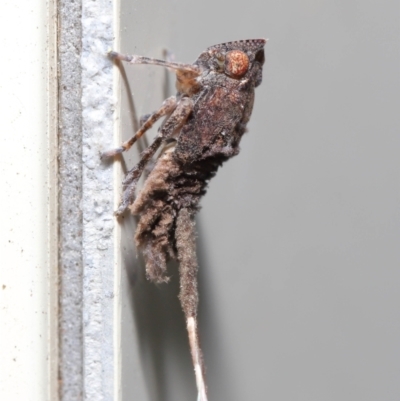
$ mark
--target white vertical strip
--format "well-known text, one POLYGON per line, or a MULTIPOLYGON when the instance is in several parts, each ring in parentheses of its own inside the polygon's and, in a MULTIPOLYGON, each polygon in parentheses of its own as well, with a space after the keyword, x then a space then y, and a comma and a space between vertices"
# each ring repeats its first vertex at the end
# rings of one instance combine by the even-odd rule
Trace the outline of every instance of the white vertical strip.
MULTIPOLYGON (((122 266, 121 247, 121 229, 120 225, 116 224, 114 232, 114 323, 114 401, 122 401, 122 374, 121 370, 122 366, 121 343, 122 306, 121 287, 122 266)), ((121 142, 120 122, 121 110, 121 87, 120 72, 117 68, 113 68, 114 108, 114 135, 115 145, 118 146, 121 142)), ((120 45, 120 0, 114 0, 113 6, 114 6, 113 22, 114 30, 114 38, 113 49, 119 49, 120 45)), ((114 168, 114 186, 118 189, 122 180, 121 168, 114 168)), ((114 210, 116 210, 120 201, 120 192, 114 189, 114 210)))
POLYGON ((2 155, 0 159, 0 242, 1 252, 0 279, 0 400, 28 400, 33 401, 54 400, 56 396, 54 364, 56 360, 55 325, 54 319, 56 310, 55 295, 55 217, 54 205, 55 163, 54 143, 55 113, 55 100, 54 40, 53 19, 49 19, 49 12, 54 13, 54 4, 43 2, 15 1, 3 0, 0 4, 0 13, 3 17, 0 26, 0 42, 2 51, 1 74, 3 78, 0 88, 0 147, 2 155))
POLYGON ((58 263, 59 259, 58 251, 59 239, 58 232, 59 228, 58 223, 58 114, 58 68, 57 70, 58 59, 57 49, 58 43, 57 39, 58 25, 57 12, 58 14, 58 3, 54 0, 47 0, 47 62, 48 67, 47 74, 48 78, 47 85, 47 134, 48 158, 47 162, 48 170, 47 174, 48 180, 48 188, 47 192, 48 200, 48 216, 47 220, 48 240, 48 323, 47 331, 48 335, 47 380, 49 401, 59 401, 59 341, 59 306, 59 274, 58 263))
POLYGON ((90 1, 82 0, 82 106, 83 144, 82 150, 83 164, 82 170, 83 176, 82 202, 83 228, 82 258, 83 262, 83 294, 84 400, 113 400, 114 396, 114 282, 114 227, 116 223, 114 217, 113 167, 100 161, 100 152, 112 146, 114 123, 113 65, 107 57, 107 51, 111 48, 113 41, 113 2, 109 0, 90 1))

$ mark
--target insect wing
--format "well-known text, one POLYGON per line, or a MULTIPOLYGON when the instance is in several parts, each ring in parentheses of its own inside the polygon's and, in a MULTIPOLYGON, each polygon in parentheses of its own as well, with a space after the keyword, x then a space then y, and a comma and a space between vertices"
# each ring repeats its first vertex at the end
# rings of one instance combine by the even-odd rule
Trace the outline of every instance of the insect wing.
POLYGON ((235 127, 242 121, 247 97, 246 93, 220 86, 214 89, 205 91, 195 104, 192 116, 188 120, 186 124, 182 129, 178 139, 175 151, 176 156, 181 160, 189 163, 198 159, 205 152, 210 149, 218 137, 223 137, 223 141, 229 145, 232 141, 236 140, 235 127))

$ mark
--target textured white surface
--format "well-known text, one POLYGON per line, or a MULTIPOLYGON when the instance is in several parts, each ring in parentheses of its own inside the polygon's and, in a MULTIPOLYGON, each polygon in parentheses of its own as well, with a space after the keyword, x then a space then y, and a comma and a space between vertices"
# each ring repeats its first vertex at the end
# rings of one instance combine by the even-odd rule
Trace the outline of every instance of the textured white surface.
POLYGON ((59 237, 58 247, 59 259, 59 349, 59 392, 61 400, 81 400, 83 391, 83 349, 82 326, 82 278, 83 274, 82 251, 82 213, 81 209, 82 189, 82 115, 81 92, 81 71, 80 56, 82 44, 81 21, 81 3, 68 0, 59 0, 58 5, 59 20, 58 43, 58 86, 59 90, 58 139, 59 152, 58 157, 58 172, 59 188, 58 205, 59 213, 58 217, 59 237))
POLYGON ((0 14, 4 17, 0 26, 0 38, 2 51, 0 101, 1 116, 0 123, 0 146, 2 155, 0 159, 0 245, 1 249, 0 300, 0 400, 27 400, 32 401, 55 400, 53 363, 56 359, 53 346, 56 335, 54 323, 55 293, 53 249, 54 206, 53 201, 55 152, 51 145, 55 137, 54 124, 51 120, 49 102, 56 103, 49 85, 49 52, 54 53, 52 37, 52 20, 48 20, 49 2, 16 2, 4 0, 0 4, 0 14))
POLYGON ((114 5, 112 1, 83 1, 76 2, 60 1, 60 24, 59 43, 60 73, 60 212, 60 361, 60 392, 62 401, 77 400, 118 400, 118 379, 114 381, 114 374, 119 372, 114 350, 119 342, 119 325, 114 323, 118 316, 118 269, 114 258, 115 234, 113 175, 112 163, 101 163, 99 153, 112 146, 114 126, 114 104, 113 91, 114 69, 106 54, 112 46, 114 37, 113 28, 114 5))
POLYGON ((113 95, 113 67, 106 55, 113 42, 113 32, 112 25, 114 8, 112 1, 102 0, 97 2, 89 1, 82 1, 82 55, 81 59, 82 73, 82 116, 83 138, 82 156, 83 160, 82 204, 83 224, 82 251, 83 263, 83 332, 84 354, 83 376, 84 382, 84 396, 86 400, 114 400, 114 328, 114 308, 115 297, 114 290, 114 226, 116 222, 113 215, 114 208, 113 169, 108 165, 100 162, 99 153, 112 145, 114 100, 113 95))

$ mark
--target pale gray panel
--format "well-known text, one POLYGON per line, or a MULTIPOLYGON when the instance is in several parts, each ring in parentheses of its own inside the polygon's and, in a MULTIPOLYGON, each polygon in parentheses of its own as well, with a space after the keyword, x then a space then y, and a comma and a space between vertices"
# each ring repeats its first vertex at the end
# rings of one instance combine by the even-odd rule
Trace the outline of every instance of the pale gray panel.
MULTIPOLYGON (((202 339, 207 367, 210 400, 361 400, 397 400, 400 396, 400 328, 399 175, 399 7, 396 1, 263 1, 229 2, 204 0, 168 2, 122 2, 122 50, 160 57, 162 46, 172 48, 178 61, 193 61, 206 46, 229 40, 268 37, 263 84, 257 90, 255 107, 248 134, 242 139, 242 154, 227 163, 211 183, 198 217, 202 339)), ((177 272, 173 269, 173 283, 158 289, 144 281, 139 261, 132 255, 131 269, 139 278, 133 288, 125 281, 127 298, 124 311, 123 370, 124 400, 195 400, 195 389, 183 320, 177 300, 177 272)), ((156 68, 129 66, 132 76, 132 84, 139 113, 148 113, 161 102, 162 77, 156 68)), ((131 238, 127 238, 124 246, 131 247, 131 238)))

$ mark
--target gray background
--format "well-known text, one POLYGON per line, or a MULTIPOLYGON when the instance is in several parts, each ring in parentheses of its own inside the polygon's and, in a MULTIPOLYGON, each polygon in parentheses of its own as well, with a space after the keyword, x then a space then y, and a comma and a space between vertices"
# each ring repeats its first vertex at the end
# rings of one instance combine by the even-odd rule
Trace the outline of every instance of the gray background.
MULTIPOLYGON (((255 106, 247 135, 243 138, 241 154, 225 164, 211 183, 198 217, 201 306, 201 337, 206 361, 210 400, 308 400, 400 400, 399 232, 399 5, 398 1, 319 1, 315 0, 293 1, 138 1, 126 0, 121 3, 121 51, 160 58, 164 47, 173 51, 178 61, 191 62, 208 46, 229 40, 268 37, 263 84, 257 89, 255 106)), ((172 284, 157 287, 144 280, 142 259, 137 257, 132 244, 134 221, 126 218, 123 228, 122 400, 163 401, 196 400, 196 393, 183 318, 177 298, 177 267, 171 266, 172 284)), ((126 66, 138 115, 147 113, 160 106, 167 84, 166 73, 157 67, 126 66)), ((132 135, 132 110, 123 89, 122 128, 124 138, 132 135)), ((138 151, 132 150, 127 160, 129 166, 137 160, 138 151)))

